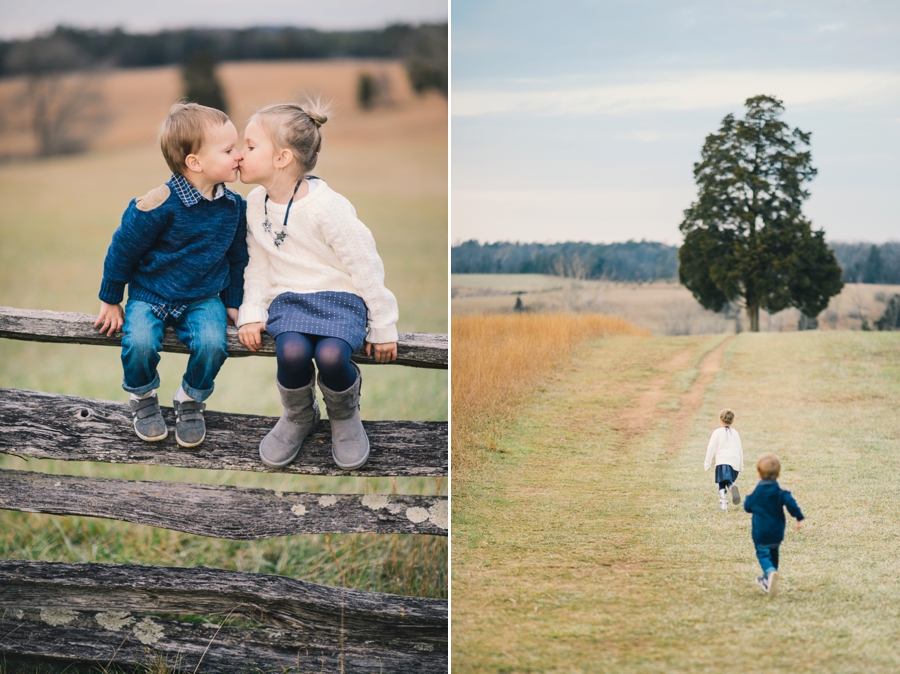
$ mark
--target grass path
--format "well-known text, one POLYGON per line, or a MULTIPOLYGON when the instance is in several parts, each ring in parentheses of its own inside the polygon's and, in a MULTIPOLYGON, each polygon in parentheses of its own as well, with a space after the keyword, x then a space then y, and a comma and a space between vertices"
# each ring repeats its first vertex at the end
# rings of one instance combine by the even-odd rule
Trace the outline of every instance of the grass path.
POLYGON ((741 335, 737 337, 609 338, 590 345, 525 407, 476 478, 453 482, 453 671, 552 672, 892 672, 900 669, 900 565, 895 550, 900 533, 892 482, 899 468, 900 427, 893 414, 900 402, 900 334, 826 332, 741 335), (809 519, 802 533, 788 532, 782 552, 782 595, 771 601, 751 583, 757 569, 749 534, 749 518, 740 507, 718 513, 712 475, 701 470, 706 443, 721 406, 734 407, 748 465, 738 482, 746 491, 755 484, 752 463, 764 451, 777 451, 783 460, 782 485, 794 493, 809 519))

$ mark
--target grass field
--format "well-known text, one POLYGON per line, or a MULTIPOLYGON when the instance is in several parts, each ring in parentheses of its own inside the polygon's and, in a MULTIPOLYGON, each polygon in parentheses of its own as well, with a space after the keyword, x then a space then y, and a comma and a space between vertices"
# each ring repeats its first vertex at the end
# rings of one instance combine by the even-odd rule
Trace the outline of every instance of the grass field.
POLYGON ((626 321, 597 314, 571 314, 549 315, 525 314, 483 315, 455 317, 451 326, 456 357, 452 373, 453 445, 452 457, 454 472, 458 479, 465 479, 467 471, 479 466, 483 452, 500 451, 494 439, 516 411, 517 405, 536 389, 545 390, 546 382, 558 375, 554 369, 568 360, 572 352, 586 339, 612 335, 649 335, 626 321))
POLYGON ((900 669, 900 586, 896 542, 900 533, 894 500, 900 430, 894 419, 900 396, 900 334, 822 331, 679 337, 610 337, 589 341, 520 407, 495 442, 501 451, 484 454, 481 466, 453 484, 453 665, 456 672, 894 672, 900 669), (737 482, 747 493, 756 482, 753 467, 757 455, 773 450, 783 459, 782 486, 794 493, 808 520, 801 533, 789 526, 782 552, 780 596, 769 599, 751 582, 759 572, 750 538, 750 518, 740 507, 718 512, 713 477, 701 469, 707 440, 726 404, 736 411, 735 427, 742 435, 747 467, 737 482))
MULTIPOLYGON (((658 335, 675 335, 725 333, 735 333, 735 320, 702 308, 687 289, 675 282, 658 282, 642 284, 615 283, 599 280, 582 281, 547 275, 529 274, 451 274, 452 311, 454 316, 483 313, 512 312, 518 298, 526 310, 541 312, 576 311, 600 312, 627 320, 658 335)), ((819 317, 820 329, 860 329, 864 320, 870 325, 882 315, 891 296, 900 292, 900 286, 865 284, 847 284, 839 295, 833 298, 828 307, 819 317)), ((795 308, 772 314, 760 312, 760 329, 766 332, 797 331, 800 314, 795 308)), ((740 315, 740 330, 747 330, 746 316, 740 315)))
MULTIPOLYGON (((222 77, 239 131, 253 108, 311 90, 335 101, 336 113, 323 129, 325 146, 316 173, 349 198, 374 235, 386 269, 386 284, 399 298, 401 331, 447 332, 447 102, 439 96, 413 96, 399 64, 342 61, 313 63, 225 64, 222 77), (359 71, 384 67, 393 79, 394 105, 367 113, 356 110, 353 96, 359 71)), ((128 201, 167 180, 168 171, 152 139, 169 106, 179 96, 177 69, 110 72, 104 85, 113 115, 109 127, 90 154, 39 161, 22 161, 0 165, 0 305, 96 313, 103 260, 111 236, 128 201)), ((447 597, 446 539, 437 537, 355 535, 298 537, 251 542, 230 542, 101 520, 61 518, 0 511, 0 557, 69 561, 136 562, 184 566, 202 564, 237 570, 277 573, 313 581, 370 590, 435 597, 447 597)), ((118 349, 0 340, 0 386, 125 401, 118 349)), ((29 470, 179 481, 206 481, 289 491, 447 493, 446 479, 303 478, 280 475, 193 471, 29 461, 29 470)), ((364 366, 363 419, 447 420, 447 372, 398 367, 364 366)), ((281 409, 274 383, 275 361, 270 358, 229 359, 219 376, 208 407, 223 411, 278 415, 281 409)), ((179 384, 187 357, 166 353, 162 361, 160 398, 169 400, 179 384)), ((24 469, 21 459, 3 457, 0 467, 24 469)), ((18 83, 9 80, 0 86, 0 98, 18 83)), ((253 186, 233 185, 245 195, 253 186)))

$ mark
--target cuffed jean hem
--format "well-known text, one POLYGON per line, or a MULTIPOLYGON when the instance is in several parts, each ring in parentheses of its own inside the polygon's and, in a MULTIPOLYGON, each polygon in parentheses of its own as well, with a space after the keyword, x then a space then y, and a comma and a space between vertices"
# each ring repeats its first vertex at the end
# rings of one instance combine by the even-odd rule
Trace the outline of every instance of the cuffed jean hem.
POLYGON ((779 545, 760 545, 755 545, 757 558, 759 562, 764 575, 768 577, 772 572, 777 571, 777 567, 778 551, 779 545))
POLYGON ((214 386, 208 389, 203 390, 194 388, 188 385, 186 380, 183 379, 181 387, 184 392, 193 399, 198 402, 202 402, 210 397, 214 390, 214 386))
POLYGON ((124 379, 123 380, 122 387, 125 391, 138 396, 142 396, 160 387, 160 380, 158 372, 151 383, 143 386, 135 387, 130 387, 124 379))

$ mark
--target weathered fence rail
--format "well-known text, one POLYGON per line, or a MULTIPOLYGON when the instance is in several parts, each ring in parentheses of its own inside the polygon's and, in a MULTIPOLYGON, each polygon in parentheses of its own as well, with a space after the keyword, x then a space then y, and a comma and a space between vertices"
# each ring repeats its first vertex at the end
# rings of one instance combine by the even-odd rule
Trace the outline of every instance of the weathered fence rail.
MULTIPOLYGON (((33 658, 133 665, 164 658, 176 670, 211 672, 258 671, 333 672, 441 672, 447 670, 447 602, 330 587, 271 575, 241 573, 200 567, 184 568, 0 560, 0 653, 33 658), (175 619, 183 614, 209 616, 217 622, 237 615, 260 627, 221 627, 175 619)), ((446 535, 449 526, 446 497, 387 494, 319 494, 215 485, 55 475, 27 470, 0 469, 0 509, 108 518, 210 536, 240 540, 300 534, 365 532, 446 535)), ((207 439, 198 448, 182 449, 171 438, 149 445, 134 437, 128 405, 71 396, 0 388, 0 453, 20 458, 25 469, 32 458, 211 469, 276 472, 260 464, 255 448, 277 419, 267 417, 207 412, 207 439)), ((448 468, 447 422, 387 421, 364 423, 372 445, 370 461, 363 468, 347 473, 332 465, 329 426, 325 421, 306 440, 297 461, 279 472, 310 475, 445 476, 448 468)), ((90 315, 0 308, 0 338, 81 344, 119 345, 121 339, 98 334, 90 315)), ((447 335, 402 334, 398 349, 404 366, 447 368, 447 335)), ((250 355, 231 330, 228 335, 231 355, 250 355)), ((166 337, 165 351, 186 351, 172 333, 166 337)), ((162 408, 167 424, 175 425, 171 408, 162 408)), ((271 339, 258 355, 275 355, 271 339)), ((359 362, 371 361, 359 353, 353 356, 359 362)))
POLYGON ((301 534, 332 533, 394 533, 442 535, 446 533, 446 498, 438 496, 423 496, 296 493, 218 485, 51 475, 43 473, 0 469, 0 508, 27 512, 98 517, 166 528, 203 536, 241 540, 301 534))
MULTIPOLYGON (((97 316, 79 313, 19 309, 12 307, 0 307, 0 337, 12 339, 40 342, 56 342, 120 347, 122 332, 111 337, 100 333, 93 326, 97 316)), ((416 367, 446 369, 448 364, 448 344, 447 335, 430 333, 399 333, 398 356, 395 364, 416 367)), ((275 356, 274 340, 266 334, 262 335, 262 349, 255 354, 238 341, 237 328, 229 327, 227 331, 227 349, 230 356, 275 356)), ((166 328, 163 345, 165 351, 177 353, 188 353, 188 349, 177 338, 172 328, 166 328)), ((374 364, 374 359, 360 350, 353 355, 354 362, 374 364)))
MULTIPOLYGON (((207 438, 200 446, 187 450, 178 446, 172 433, 166 440, 150 444, 137 438, 132 429, 131 412, 126 404, 38 392, 0 388, 0 451, 14 452, 23 457, 60 460, 172 466, 176 467, 324 475, 394 476, 441 476, 447 474, 447 423, 414 421, 363 421, 371 446, 370 458, 366 465, 355 471, 340 471, 331 458, 330 427, 326 419, 307 438, 303 450, 294 463, 276 471, 263 465, 249 448, 256 447, 272 427, 274 419, 263 416, 206 412, 207 438)), ((161 406, 164 418, 170 429, 174 424, 174 413, 171 407, 161 406)))

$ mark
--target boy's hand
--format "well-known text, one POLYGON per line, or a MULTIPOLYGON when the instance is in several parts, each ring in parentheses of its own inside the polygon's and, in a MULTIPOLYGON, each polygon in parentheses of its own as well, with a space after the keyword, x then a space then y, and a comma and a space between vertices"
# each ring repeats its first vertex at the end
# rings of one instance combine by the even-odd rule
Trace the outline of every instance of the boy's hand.
POLYGON ((395 361, 397 357, 397 346, 396 342, 392 343, 385 343, 373 344, 367 342, 365 351, 367 356, 371 356, 374 346, 374 358, 376 363, 387 363, 395 361))
POLYGON ((257 352, 261 347, 261 333, 264 328, 263 322, 246 323, 239 328, 238 336, 241 343, 253 352, 257 352))
POLYGON ((796 531, 800 531, 802 527, 805 520, 798 520, 796 523, 796 531))
POLYGON ((121 329, 124 323, 124 311, 121 304, 109 304, 101 301, 101 309, 97 320, 94 324, 94 328, 99 328, 100 333, 112 336, 121 329))
POLYGON ((226 309, 227 318, 226 323, 229 326, 236 326, 238 318, 239 312, 238 308, 230 308, 230 307, 226 309))

